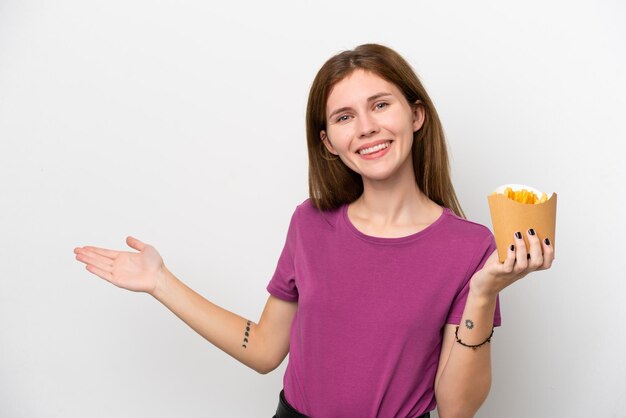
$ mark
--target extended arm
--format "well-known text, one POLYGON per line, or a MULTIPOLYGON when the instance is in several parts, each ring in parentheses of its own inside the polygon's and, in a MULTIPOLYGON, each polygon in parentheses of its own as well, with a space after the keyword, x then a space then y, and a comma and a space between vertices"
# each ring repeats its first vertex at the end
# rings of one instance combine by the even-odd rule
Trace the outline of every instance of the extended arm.
POLYGON ((260 320, 257 324, 218 306, 207 300, 184 284, 166 268, 161 257, 153 247, 129 236, 126 243, 140 253, 116 251, 90 246, 73 249, 78 261, 85 263, 87 270, 121 288, 151 294, 177 316, 208 341, 242 363, 262 374, 268 373, 280 365, 289 351, 289 332, 297 307, 297 302, 289 302, 270 296, 267 302, 260 320))

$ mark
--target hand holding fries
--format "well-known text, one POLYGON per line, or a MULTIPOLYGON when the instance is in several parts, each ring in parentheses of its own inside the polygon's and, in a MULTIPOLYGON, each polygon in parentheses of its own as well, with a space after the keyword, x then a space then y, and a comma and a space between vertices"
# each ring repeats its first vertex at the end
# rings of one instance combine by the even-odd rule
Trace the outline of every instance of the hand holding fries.
MULTIPOLYGON (((545 194, 527 185, 510 184, 498 187, 488 198, 491 216, 498 252, 499 261, 503 263, 507 257, 507 253, 511 244, 511 236, 517 232, 524 232, 532 228, 541 239, 549 238, 553 249, 555 245, 555 234, 557 193, 545 194)), ((529 248, 528 238, 524 237, 525 245, 529 248)))
POLYGON ((474 294, 480 297, 492 297, 508 286, 532 272, 549 269, 555 257, 554 248, 548 237, 540 237, 532 227, 531 229, 524 231, 518 231, 509 238, 511 243, 507 250, 504 262, 499 262, 497 251, 493 252, 482 269, 475 273, 471 280, 470 289, 474 294), (529 242, 527 246, 525 239, 529 242))

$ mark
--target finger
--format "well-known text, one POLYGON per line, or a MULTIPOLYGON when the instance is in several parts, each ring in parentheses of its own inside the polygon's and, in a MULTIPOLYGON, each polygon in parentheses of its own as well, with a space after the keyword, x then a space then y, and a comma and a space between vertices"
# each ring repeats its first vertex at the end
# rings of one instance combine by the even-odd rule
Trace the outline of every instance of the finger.
POLYGON ((103 271, 110 272, 113 270, 112 263, 109 259, 99 255, 92 253, 81 253, 76 256, 77 260, 89 265, 96 267, 103 271))
POLYGON ((132 248, 137 250, 141 252, 145 248, 146 244, 135 238, 131 236, 128 236, 126 240, 127 245, 128 245, 132 248))
POLYGON ((83 255, 97 260, 108 265, 112 265, 115 259, 108 256, 103 252, 93 247, 86 247, 82 248, 79 248, 74 251, 77 255, 83 255))
POLYGON ((547 237, 540 241, 542 246, 543 252, 543 262, 542 269, 549 269, 551 266, 555 258, 554 248, 550 239, 547 237))
POLYGON ((513 270, 515 263, 515 245, 511 244, 508 249, 506 257, 503 263, 503 265, 502 269, 504 273, 511 273, 513 270))
POLYGON ((108 272, 98 268, 92 265, 86 265, 86 269, 93 274, 97 275, 97 276, 110 282, 112 281, 113 276, 111 272, 108 272))
POLYGON ((109 250, 108 249, 91 246, 86 246, 81 248, 77 248, 73 251, 76 253, 81 252, 83 253, 88 252, 92 252, 111 259, 114 260, 118 257, 120 253, 119 251, 109 250))
POLYGON ((516 260, 514 270, 517 274, 523 271, 528 267, 528 252, 522 235, 519 231, 514 234, 514 239, 516 251, 515 250, 516 260))
POLYGON ((529 254, 528 265, 529 270, 533 271, 539 269, 543 264, 542 246, 538 236, 536 232, 532 227, 526 231, 527 237, 530 247, 528 254, 529 254))

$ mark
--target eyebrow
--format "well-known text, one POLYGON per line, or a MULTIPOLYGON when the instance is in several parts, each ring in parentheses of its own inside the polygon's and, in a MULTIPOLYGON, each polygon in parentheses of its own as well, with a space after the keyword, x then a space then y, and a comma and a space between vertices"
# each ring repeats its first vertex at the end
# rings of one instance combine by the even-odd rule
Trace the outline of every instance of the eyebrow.
MULTIPOLYGON (((367 99, 368 103, 376 100, 382 97, 388 96, 392 96, 392 94, 387 92, 381 92, 371 96, 367 99)), ((331 119, 334 115, 351 109, 350 107, 343 107, 338 109, 337 109, 330 113, 327 119, 331 119)))

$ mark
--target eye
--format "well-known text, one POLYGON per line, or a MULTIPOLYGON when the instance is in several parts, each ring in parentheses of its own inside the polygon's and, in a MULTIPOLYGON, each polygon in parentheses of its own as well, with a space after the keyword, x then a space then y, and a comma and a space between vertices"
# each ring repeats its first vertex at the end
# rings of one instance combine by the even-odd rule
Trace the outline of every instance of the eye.
POLYGON ((348 120, 349 116, 350 115, 343 115, 339 116, 336 120, 336 122, 343 122, 348 120))
POLYGON ((386 102, 378 102, 380 103, 376 103, 375 108, 378 109, 382 109, 388 106, 389 104, 386 102))

